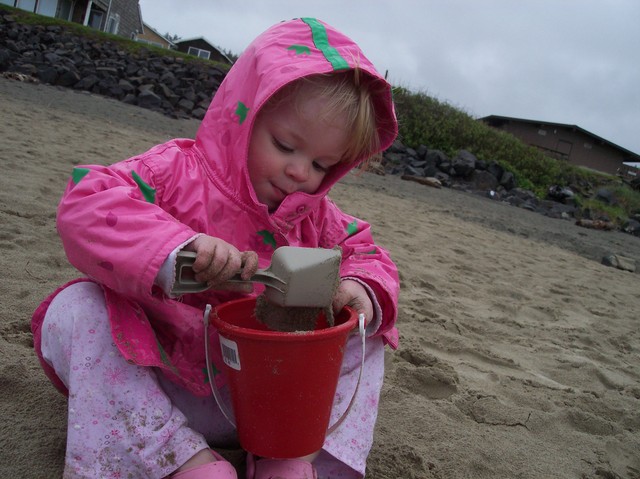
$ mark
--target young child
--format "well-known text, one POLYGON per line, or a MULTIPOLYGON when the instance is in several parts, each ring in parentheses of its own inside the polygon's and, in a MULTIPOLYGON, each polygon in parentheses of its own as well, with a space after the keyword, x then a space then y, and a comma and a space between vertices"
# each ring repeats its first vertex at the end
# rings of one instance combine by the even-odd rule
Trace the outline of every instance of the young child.
MULTIPOLYGON (((396 315, 399 278, 387 251, 374 244, 368 223, 342 213, 326 196, 332 186, 352 169, 389 146, 398 132, 389 86, 350 39, 319 20, 304 18, 280 23, 258 37, 234 65, 216 93, 194 140, 178 139, 161 144, 140 155, 109 166, 88 165, 75 168, 58 210, 57 227, 70 262, 87 276, 60 287, 35 311, 32 324, 36 351, 49 378, 68 398, 68 431, 64 478, 173 477, 183 479, 237 477, 233 467, 209 447, 237 447, 235 433, 214 403, 206 376, 202 317, 204 309, 238 297, 242 293, 212 289, 199 294, 171 295, 177 252, 183 249, 196 252, 196 279, 215 285, 240 272, 246 280, 257 267, 267 267, 275 248, 284 245, 342 249, 341 282, 333 302, 335 312, 347 304, 366 315, 367 329, 365 374, 352 407, 343 423, 327 437, 322 450, 305 458, 285 460, 248 457, 248 477, 312 478, 363 478, 372 439, 383 375, 383 345, 397 346, 396 315)), ((361 355, 357 335, 349 338, 332 413, 332 422, 344 413, 356 385, 361 355)), ((253 296, 263 289, 256 285, 253 296)))

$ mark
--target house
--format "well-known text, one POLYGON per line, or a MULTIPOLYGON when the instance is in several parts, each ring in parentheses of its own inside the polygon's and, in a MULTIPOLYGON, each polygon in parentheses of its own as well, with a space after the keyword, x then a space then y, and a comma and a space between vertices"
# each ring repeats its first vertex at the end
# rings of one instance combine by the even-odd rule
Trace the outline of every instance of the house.
POLYGON ((202 37, 198 37, 198 38, 176 41, 175 44, 178 51, 203 58, 231 65, 233 62, 217 47, 208 42, 207 40, 202 37))
POLYGON ((138 0, 0 0, 0 3, 18 8, 34 13, 46 16, 58 18, 77 23, 110 33, 133 39, 137 33, 143 30, 142 18, 138 0))
POLYGON ((490 126, 512 134, 528 145, 538 148, 548 155, 558 159, 565 160, 574 165, 585 167, 606 173, 615 174, 623 169, 623 163, 629 163, 640 162, 640 155, 623 148, 575 125, 539 121, 493 115, 478 119, 490 126))
POLYGON ((147 24, 143 22, 143 27, 142 31, 136 34, 135 39, 136 41, 167 49, 173 49, 177 47, 173 42, 162 35, 155 30, 147 24))

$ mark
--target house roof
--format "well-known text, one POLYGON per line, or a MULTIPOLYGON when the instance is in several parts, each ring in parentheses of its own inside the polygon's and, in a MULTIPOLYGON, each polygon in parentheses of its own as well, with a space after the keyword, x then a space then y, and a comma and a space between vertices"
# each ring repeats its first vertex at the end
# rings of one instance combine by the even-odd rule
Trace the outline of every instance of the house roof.
POLYGON ((161 34, 156 30, 146 23, 143 22, 143 27, 146 31, 146 29, 150 30, 157 35, 163 39, 172 46, 175 46, 175 42, 173 42, 165 37, 165 36, 161 34))
POLYGON ((511 117, 496 115, 490 115, 478 119, 484 121, 498 120, 532 124, 552 126, 570 129, 581 132, 586 135, 600 142, 627 154, 634 158, 640 159, 640 155, 635 153, 596 135, 576 125, 551 122, 511 117))
POLYGON ((233 61, 227 57, 227 56, 220 48, 213 44, 205 38, 201 36, 200 37, 196 37, 184 39, 180 39, 180 40, 175 42, 176 46, 182 43, 190 42, 198 40, 203 41, 225 58, 230 64, 233 64, 233 61))

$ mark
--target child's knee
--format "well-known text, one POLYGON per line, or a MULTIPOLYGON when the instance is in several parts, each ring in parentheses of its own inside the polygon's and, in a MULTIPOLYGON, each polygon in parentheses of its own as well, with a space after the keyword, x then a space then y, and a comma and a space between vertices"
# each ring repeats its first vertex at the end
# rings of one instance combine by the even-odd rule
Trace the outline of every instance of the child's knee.
POLYGON ((52 366, 62 381, 68 386, 68 370, 74 342, 82 341, 87 334, 97 337, 102 336, 110 337, 108 317, 103 291, 100 286, 92 282, 80 282, 71 285, 60 292, 52 301, 45 315, 42 328, 42 336, 41 349, 43 358, 52 366))

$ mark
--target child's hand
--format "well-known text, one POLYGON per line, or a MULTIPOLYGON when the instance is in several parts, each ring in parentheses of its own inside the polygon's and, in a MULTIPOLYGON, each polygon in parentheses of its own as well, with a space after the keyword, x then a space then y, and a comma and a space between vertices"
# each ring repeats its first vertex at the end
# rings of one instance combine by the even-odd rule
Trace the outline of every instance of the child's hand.
POLYGON ((364 314, 366 323, 369 323, 373 317, 373 305, 365 288, 359 282, 347 279, 341 282, 334 297, 332 306, 335 313, 339 313, 346 304, 358 312, 364 314))
POLYGON ((241 252, 234 246, 221 239, 202 234, 193 241, 185 246, 185 250, 194 251, 197 255, 192 267, 195 273, 195 279, 200 282, 205 282, 212 286, 225 282, 240 271, 242 280, 246 280, 254 275, 258 267, 258 257, 255 251, 247 251, 241 252))

